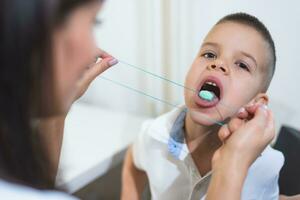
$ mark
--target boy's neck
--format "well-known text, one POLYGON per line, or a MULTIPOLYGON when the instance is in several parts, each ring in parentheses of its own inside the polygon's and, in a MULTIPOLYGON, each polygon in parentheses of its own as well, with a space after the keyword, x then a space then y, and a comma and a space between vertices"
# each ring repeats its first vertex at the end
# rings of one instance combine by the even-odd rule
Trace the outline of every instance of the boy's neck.
POLYGON ((208 173, 211 169, 211 160, 215 151, 219 148, 222 144, 218 137, 218 130, 221 128, 216 125, 214 126, 203 126, 198 124, 193 121, 187 112, 185 119, 185 137, 187 145, 195 164, 196 165, 201 176, 203 176, 208 173))
POLYGON ((217 125, 209 126, 205 126, 198 124, 193 121, 188 113, 187 114, 185 118, 185 135, 186 143, 187 143, 192 153, 195 149, 196 151, 200 145, 207 150, 211 150, 213 151, 217 149, 221 144, 220 140, 219 140, 217 132, 218 132, 220 127, 217 125))

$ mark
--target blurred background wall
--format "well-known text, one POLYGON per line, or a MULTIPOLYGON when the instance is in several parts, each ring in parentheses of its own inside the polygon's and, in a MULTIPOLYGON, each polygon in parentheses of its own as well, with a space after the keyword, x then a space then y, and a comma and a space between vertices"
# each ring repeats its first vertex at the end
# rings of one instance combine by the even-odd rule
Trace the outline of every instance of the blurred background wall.
MULTIPOLYGON (((102 13, 98 16, 104 23, 95 27, 95 34, 98 46, 112 54, 122 61, 139 66, 154 73, 162 75, 179 83, 183 83, 185 75, 197 52, 203 39, 211 27, 222 17, 227 14, 240 11, 255 15, 268 27, 275 41, 277 52, 277 70, 268 93, 271 101, 270 107, 274 110, 278 128, 283 123, 291 125, 300 129, 300 107, 299 103, 300 95, 299 89, 300 71, 300 14, 300 1, 248 0, 219 1, 215 0, 206 1, 198 0, 107 0, 102 13)), ((171 107, 106 81, 98 78, 80 101, 108 109, 134 113, 140 115, 155 116, 171 109, 171 107)), ((139 72, 121 63, 103 75, 172 103, 183 103, 183 90, 139 72)))

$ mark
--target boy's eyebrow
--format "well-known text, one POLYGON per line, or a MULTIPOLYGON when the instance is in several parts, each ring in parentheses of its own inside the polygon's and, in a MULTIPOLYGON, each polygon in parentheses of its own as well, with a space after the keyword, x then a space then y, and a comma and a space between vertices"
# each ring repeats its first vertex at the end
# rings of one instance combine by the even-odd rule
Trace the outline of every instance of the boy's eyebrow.
POLYGON ((220 46, 216 43, 210 42, 206 42, 202 44, 202 48, 204 46, 214 46, 216 47, 220 46))

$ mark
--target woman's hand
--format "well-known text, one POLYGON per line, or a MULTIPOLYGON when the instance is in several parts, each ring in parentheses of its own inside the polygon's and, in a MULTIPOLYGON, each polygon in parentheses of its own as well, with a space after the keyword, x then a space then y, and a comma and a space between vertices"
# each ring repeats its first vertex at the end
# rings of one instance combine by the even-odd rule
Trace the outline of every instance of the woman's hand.
MULTIPOLYGON (((38 127, 41 133, 43 133, 43 141, 47 141, 46 149, 49 153, 49 155, 53 164, 54 169, 53 174, 56 175, 60 154, 62 143, 64 129, 64 125, 65 119, 67 113, 60 116, 54 116, 50 118, 43 118, 40 122, 38 127)), ((118 63, 116 59, 104 51, 98 48, 97 52, 97 56, 102 60, 89 66, 84 73, 81 78, 76 85, 76 95, 73 101, 75 101, 82 96, 89 86, 92 81, 100 74, 110 67, 118 63)))
POLYGON ((252 164, 274 137, 275 133, 275 128, 273 116, 272 112, 268 110, 266 106, 262 105, 254 105, 246 108, 235 118, 231 119, 229 123, 221 128, 219 132, 219 137, 224 144, 221 148, 217 150, 213 158, 213 163, 224 159, 229 160, 235 159, 239 162, 241 167, 248 168, 252 164))
POLYGON ((98 58, 102 59, 98 62, 93 64, 88 67, 87 68, 85 72, 81 78, 77 83, 76 88, 77 86, 77 93, 74 99, 74 101, 75 101, 81 97, 85 92, 91 83, 96 77, 109 68, 114 65, 118 63, 118 60, 116 59, 112 56, 104 51, 100 49, 98 49, 97 52, 97 58, 98 58))
POLYGON ((207 195, 205 200, 214 200, 218 199, 227 200, 240 200, 241 197, 242 187, 246 177, 248 169, 255 160, 272 140, 275 134, 273 116, 270 110, 269 110, 264 106, 256 105, 254 106, 248 107, 241 112, 237 117, 231 119, 229 123, 221 128, 219 132, 219 136, 223 144, 215 153, 212 160, 212 169, 213 173, 207 195))

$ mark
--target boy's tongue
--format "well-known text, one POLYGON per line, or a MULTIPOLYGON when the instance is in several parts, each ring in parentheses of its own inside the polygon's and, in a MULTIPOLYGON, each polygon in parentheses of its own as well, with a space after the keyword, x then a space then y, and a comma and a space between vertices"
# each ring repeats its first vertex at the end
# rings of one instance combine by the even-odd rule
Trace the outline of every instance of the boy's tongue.
POLYGON ((209 102, 213 101, 216 97, 217 98, 214 92, 207 90, 202 90, 199 92, 199 96, 200 98, 209 102))
POLYGON ((217 103, 218 105, 219 99, 213 92, 205 90, 201 90, 198 95, 199 97, 197 103, 200 107, 204 107, 207 108, 214 107, 217 103))

